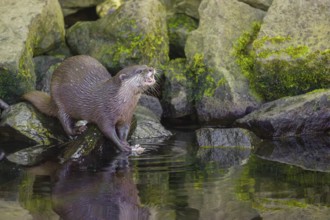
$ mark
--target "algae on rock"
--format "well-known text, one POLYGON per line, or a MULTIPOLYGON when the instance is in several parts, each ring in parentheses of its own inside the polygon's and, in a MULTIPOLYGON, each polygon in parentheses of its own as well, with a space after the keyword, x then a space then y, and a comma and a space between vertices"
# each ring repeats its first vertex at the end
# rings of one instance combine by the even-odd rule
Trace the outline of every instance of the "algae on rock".
POLYGON ((253 69, 250 76, 250 80, 257 92, 263 96, 266 100, 273 100, 281 97, 302 94, 316 89, 325 88, 330 88, 330 37, 329 33, 330 21, 330 1, 308 1, 306 0, 289 2, 285 0, 274 0, 266 15, 257 38, 253 43, 253 54, 255 61, 253 69))

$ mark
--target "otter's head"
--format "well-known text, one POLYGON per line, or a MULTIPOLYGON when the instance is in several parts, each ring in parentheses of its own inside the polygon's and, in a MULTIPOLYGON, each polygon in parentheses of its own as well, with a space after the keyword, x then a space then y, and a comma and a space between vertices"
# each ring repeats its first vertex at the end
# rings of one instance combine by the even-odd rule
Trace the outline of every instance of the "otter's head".
POLYGON ((146 66, 147 65, 136 65, 128 67, 127 67, 122 70, 117 74, 122 83, 122 85, 129 85, 132 87, 130 88, 135 88, 141 91, 142 92, 148 89, 148 88, 156 83, 155 77, 156 71, 154 68, 146 66))

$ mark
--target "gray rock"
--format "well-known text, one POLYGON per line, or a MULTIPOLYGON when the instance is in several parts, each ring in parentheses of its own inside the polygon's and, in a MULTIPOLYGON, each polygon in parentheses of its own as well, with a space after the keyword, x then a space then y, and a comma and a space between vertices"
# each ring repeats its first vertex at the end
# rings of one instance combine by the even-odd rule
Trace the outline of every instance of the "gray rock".
POLYGON ((42 91, 49 93, 50 91, 50 84, 52 75, 54 71, 59 65, 63 60, 63 59, 51 56, 37 56, 39 57, 34 57, 33 60, 35 66, 36 78, 37 76, 36 85, 36 89, 42 91))
POLYGON ((64 40, 64 24, 63 17, 59 3, 55 0, 47 0, 43 1, 37 0, 28 0, 24 1, 14 0, 2 0, 0 4, 0 31, 1 35, 0 40, 0 96, 6 101, 10 103, 16 102, 24 92, 34 89, 36 77, 34 71, 32 57, 46 52, 60 45, 64 40))
POLYGON ((251 82, 259 93, 267 100, 271 101, 282 97, 302 94, 315 89, 330 87, 330 63, 328 62, 330 58, 330 1, 318 0, 313 1, 303 0, 285 1, 287 0, 274 0, 265 17, 257 38, 253 44, 256 58, 253 76, 251 82))
POLYGON ((131 64, 146 64, 151 66, 158 67, 168 61, 168 50, 169 52, 166 19, 166 11, 162 4, 157 0, 133 1, 126 1, 117 11, 94 22, 81 22, 77 23, 68 30, 67 35, 68 44, 75 53, 82 54, 88 54, 97 59, 109 69, 116 71, 131 64))
POLYGON ((159 99, 153 96, 148 95, 144 94, 142 94, 139 100, 138 104, 149 109, 150 110, 156 115, 158 119, 161 119, 163 112, 163 110, 161 105, 159 99))
POLYGON ((257 139, 253 133, 247 130, 238 128, 217 129, 211 128, 202 128, 196 131, 197 141, 200 148, 198 149, 197 156, 201 161, 212 161, 216 162, 218 166, 225 167, 230 167, 235 165, 239 165, 243 164, 250 154, 252 146, 256 143, 257 139))
POLYGON ((163 89, 162 105, 164 109, 164 118, 178 118, 191 115, 193 112, 193 101, 191 93, 192 93, 191 88, 184 73, 186 67, 186 63, 185 59, 177 59, 175 60, 171 60, 166 68, 164 72, 165 78, 163 89))
MULTIPOLYGON (((261 22, 266 12, 251 7, 244 3, 235 1, 215 0, 203 0, 199 8, 200 20, 198 29, 192 31, 187 40, 185 51, 188 61, 194 65, 202 62, 202 67, 206 66, 206 70, 196 72, 202 80, 208 83, 207 87, 196 102, 196 108, 199 121, 203 123, 212 122, 225 125, 231 124, 235 119, 243 116, 248 108, 254 108, 258 106, 259 102, 250 89, 248 81, 236 63, 236 59, 233 54, 233 46, 239 38, 245 32, 252 32, 253 22, 261 22)), ((201 89, 207 85, 202 83, 195 88, 201 89)))
POLYGON ((274 0, 237 0, 243 2, 251 6, 252 7, 267 11, 268 9, 271 5, 273 1, 274 0))
POLYGON ((237 125, 251 130, 256 134, 261 137, 267 138, 289 136, 296 136, 308 134, 325 133, 330 130, 330 90, 315 92, 293 97, 287 97, 264 104, 259 109, 236 121, 237 125))
POLYGON ((83 8, 95 6, 98 4, 103 2, 105 0, 59 0, 59 2, 63 8, 83 8))
POLYGON ((239 128, 227 128, 223 129, 211 128, 201 128, 196 131, 197 141, 199 146, 216 146, 233 147, 250 148, 253 146, 253 142, 256 142, 257 139, 253 133, 247 130, 239 128))
POLYGON ((49 145, 55 143, 61 142, 66 139, 66 136, 58 121, 54 118, 47 117, 40 113, 34 108, 30 104, 24 103, 19 103, 14 105, 13 105, 4 112, 0 123, 0 127, 9 127, 15 130, 20 133, 20 135, 24 136, 29 139, 29 140, 41 145, 49 145))
POLYGON ((42 144, 31 147, 26 148, 11 154, 7 155, 7 159, 12 162, 20 165, 27 166, 33 166, 45 161, 48 159, 53 159, 55 155, 59 152, 60 148, 60 147, 56 145, 52 145, 46 146, 42 144))
POLYGON ((172 136, 172 133, 164 128, 161 124, 158 117, 151 111, 148 109, 142 106, 138 105, 134 113, 133 123, 132 128, 132 132, 130 136, 131 140, 132 139, 151 138, 172 136))

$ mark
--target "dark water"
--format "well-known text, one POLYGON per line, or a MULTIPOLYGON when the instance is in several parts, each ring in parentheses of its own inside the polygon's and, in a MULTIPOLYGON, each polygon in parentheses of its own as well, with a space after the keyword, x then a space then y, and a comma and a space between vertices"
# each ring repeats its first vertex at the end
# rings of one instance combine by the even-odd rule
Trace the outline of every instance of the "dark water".
POLYGON ((0 162, 0 219, 88 219, 107 219, 114 220, 147 219, 176 220, 214 219, 329 219, 330 213, 330 181, 329 164, 328 145, 314 151, 320 152, 325 147, 324 156, 316 157, 315 161, 321 163, 321 168, 312 169, 310 163, 305 163, 306 158, 313 157, 313 152, 305 151, 308 155, 296 157, 290 155, 290 149, 298 147, 289 145, 282 149, 280 144, 270 145, 266 142, 262 148, 238 153, 224 148, 216 152, 211 150, 208 154, 201 154, 196 145, 193 132, 177 132, 176 136, 166 141, 152 140, 142 145, 148 149, 141 155, 128 157, 124 154, 114 154, 106 144, 92 152, 89 156, 75 161, 69 161, 62 164, 50 161, 44 163, 39 166, 24 168, 4 160, 0 162), (282 161, 274 159, 276 155, 282 153, 286 155, 282 161), (294 160, 294 164, 289 163, 294 160))

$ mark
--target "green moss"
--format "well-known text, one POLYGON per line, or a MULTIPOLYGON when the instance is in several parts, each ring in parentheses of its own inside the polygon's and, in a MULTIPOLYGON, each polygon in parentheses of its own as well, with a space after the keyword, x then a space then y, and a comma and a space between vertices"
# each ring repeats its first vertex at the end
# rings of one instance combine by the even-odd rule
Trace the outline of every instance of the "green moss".
POLYGON ((205 96, 209 97, 213 96, 218 82, 216 83, 214 78, 212 76, 213 70, 208 67, 204 58, 204 54, 196 53, 191 61, 187 63, 186 71, 187 69, 186 76, 187 78, 191 83, 193 94, 193 100, 199 100, 203 97, 205 96))
POLYGON ((300 45, 294 46, 293 39, 289 36, 278 36, 272 37, 266 36, 260 39, 255 40, 260 28, 260 24, 256 23, 253 26, 252 31, 244 32, 234 45, 232 54, 236 57, 236 62, 240 67, 243 74, 249 79, 251 88, 266 100, 272 100, 287 96, 292 96, 305 93, 317 89, 330 87, 330 75, 329 66, 330 54, 329 50, 311 52, 309 48, 305 45, 300 45), (271 49, 274 44, 276 49, 271 49))

